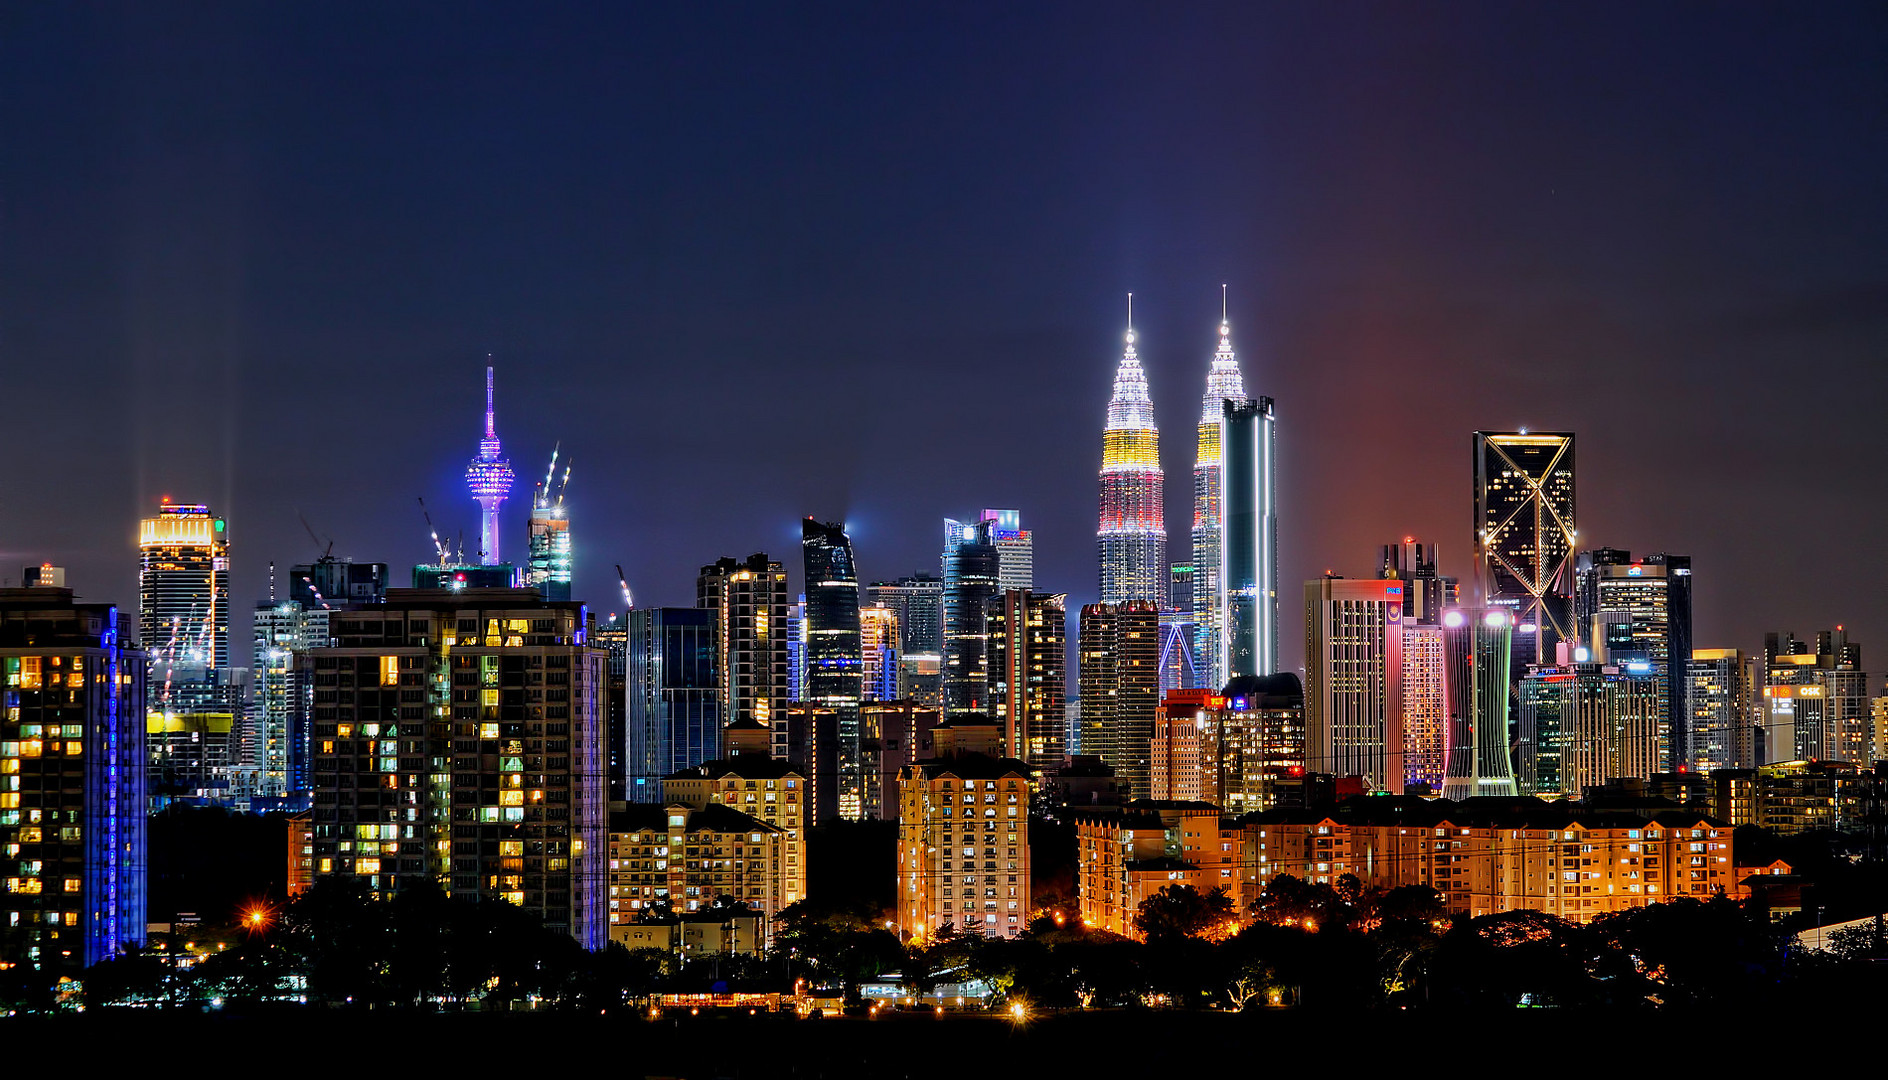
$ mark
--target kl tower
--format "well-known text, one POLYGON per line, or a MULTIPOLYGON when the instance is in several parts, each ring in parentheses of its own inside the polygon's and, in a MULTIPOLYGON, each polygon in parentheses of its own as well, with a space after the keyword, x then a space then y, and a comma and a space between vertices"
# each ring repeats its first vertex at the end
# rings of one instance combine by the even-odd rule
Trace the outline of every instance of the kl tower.
POLYGON ((501 443, 495 433, 494 416, 493 367, 487 366, 486 381, 485 433, 480 442, 478 454, 469 464, 466 471, 466 481, 469 492, 482 508, 482 519, 480 562, 486 566, 500 563, 500 510, 513 485, 515 477, 509 461, 501 456, 501 443))

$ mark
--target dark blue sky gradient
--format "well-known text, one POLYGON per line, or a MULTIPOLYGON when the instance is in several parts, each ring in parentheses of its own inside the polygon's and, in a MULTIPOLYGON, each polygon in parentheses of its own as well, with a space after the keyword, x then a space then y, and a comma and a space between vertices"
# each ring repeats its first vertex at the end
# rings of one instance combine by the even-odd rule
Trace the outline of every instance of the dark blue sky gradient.
MULTIPOLYGON (((538 477, 555 440, 570 454, 580 595, 611 611, 620 560, 646 603, 690 603, 699 564, 764 548, 798 569, 798 516, 846 517, 868 579, 936 568, 941 517, 1016 505, 1037 536, 1038 585, 1092 601, 1098 438, 1131 288, 1168 466, 1170 554, 1186 554, 1195 422, 1224 281, 1248 387, 1280 402, 1285 623, 1297 625, 1297 582, 1324 570, 1368 574, 1377 544, 1411 532, 1441 543, 1446 572, 1468 573, 1469 431, 1521 425, 1578 432, 1580 526, 1591 543, 1695 556, 1699 645, 1758 647, 1763 630, 1848 624, 1878 669, 1888 647, 1884 402, 1888 372, 1888 17, 1879 5, 1081 5, 773 5, 540 11, 481 5, 11 5, 0 22, 0 353, 11 407, 0 434, 0 567, 54 559, 87 595, 135 604, 134 521, 162 495, 211 502, 231 519, 239 609, 263 595, 266 564, 316 555, 297 513, 351 556, 408 565, 430 555, 416 495, 451 529, 477 530, 459 475, 477 442, 483 356, 498 363, 500 433, 521 477, 538 477)), ((506 539, 521 550, 528 489, 520 488, 506 539)))

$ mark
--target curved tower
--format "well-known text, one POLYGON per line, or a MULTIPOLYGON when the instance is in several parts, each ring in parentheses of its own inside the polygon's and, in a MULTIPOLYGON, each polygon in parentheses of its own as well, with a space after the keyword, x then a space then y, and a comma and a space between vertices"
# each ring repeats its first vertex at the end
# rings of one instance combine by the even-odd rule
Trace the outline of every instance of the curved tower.
POLYGON ((1194 513, 1191 533, 1193 565, 1194 670, 1199 673, 1200 684, 1216 691, 1230 681, 1221 659, 1226 615, 1226 595, 1223 568, 1223 479, 1222 428, 1225 401, 1244 401, 1243 379, 1231 343, 1222 290, 1222 314, 1217 347, 1212 357, 1197 434, 1197 451, 1194 472, 1194 513))
POLYGON ((493 368, 487 365, 487 405, 485 413, 485 433, 480 442, 478 455, 467 465, 466 481, 469 492, 482 508, 481 562, 486 565, 499 564, 499 512, 513 485, 515 477, 509 461, 501 456, 501 444, 495 433, 494 416, 493 368))
POLYGON ((1518 792, 1511 765, 1508 722, 1509 680, 1514 624, 1507 610, 1500 608, 1451 609, 1443 615, 1444 697, 1448 725, 1442 797, 1453 800, 1482 796, 1514 797, 1518 792))
POLYGON ((1158 453, 1158 436, 1147 382, 1135 349, 1130 297, 1129 327, 1108 410, 1101 473, 1098 543, 1100 559, 1100 593, 1103 604, 1144 601, 1165 609, 1169 602, 1163 503, 1164 481, 1158 453))

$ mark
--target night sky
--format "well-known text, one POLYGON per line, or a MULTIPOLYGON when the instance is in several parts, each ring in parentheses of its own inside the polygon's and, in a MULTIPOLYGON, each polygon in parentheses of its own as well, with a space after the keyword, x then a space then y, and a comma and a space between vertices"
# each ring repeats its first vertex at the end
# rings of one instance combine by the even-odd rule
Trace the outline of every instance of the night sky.
POLYGON ((1468 575, 1471 430, 1521 427, 1578 432, 1579 531, 1589 543, 1694 556, 1698 645, 1760 648, 1762 631, 1847 624, 1873 670, 1888 664, 1888 484, 1888 9, 1878 5, 1203 5, 1063 6, 601 6, 587 14, 461 5, 10 5, 0 16, 0 355, 8 405, 0 437, 0 574, 51 559, 85 597, 136 604, 134 525, 163 496, 210 503, 231 520, 238 611, 264 596, 266 568, 317 556, 298 514, 343 555, 407 566, 431 557, 416 498, 476 546, 477 514, 459 479, 479 437, 485 355, 498 365, 499 433, 520 476, 505 540, 521 555, 529 490, 558 440, 571 458, 579 597, 615 611, 620 561, 644 604, 690 604, 699 564, 767 549, 799 574, 798 517, 846 519, 867 580, 937 568, 942 518, 1013 505, 1036 534, 1037 586, 1093 601, 1099 436, 1130 289, 1168 468, 1169 556, 1187 557, 1195 425, 1224 284, 1248 389, 1279 401, 1284 621, 1299 626, 1299 581, 1319 573, 1370 574, 1378 544, 1410 533, 1440 543, 1444 572, 1468 575))

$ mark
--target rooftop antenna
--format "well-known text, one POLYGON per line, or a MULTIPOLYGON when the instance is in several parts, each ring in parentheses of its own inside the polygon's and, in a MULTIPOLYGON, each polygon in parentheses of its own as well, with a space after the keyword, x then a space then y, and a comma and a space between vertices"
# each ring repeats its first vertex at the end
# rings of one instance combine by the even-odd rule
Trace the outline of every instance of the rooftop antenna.
POLYGON ((1132 331, 1132 301, 1133 295, 1131 291, 1127 293, 1127 303, 1128 307, 1127 320, 1127 327, 1130 332, 1132 331))
POLYGON ((1227 285, 1222 282, 1222 322, 1227 322, 1227 285))

